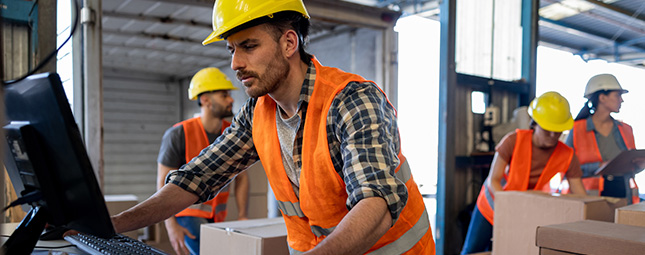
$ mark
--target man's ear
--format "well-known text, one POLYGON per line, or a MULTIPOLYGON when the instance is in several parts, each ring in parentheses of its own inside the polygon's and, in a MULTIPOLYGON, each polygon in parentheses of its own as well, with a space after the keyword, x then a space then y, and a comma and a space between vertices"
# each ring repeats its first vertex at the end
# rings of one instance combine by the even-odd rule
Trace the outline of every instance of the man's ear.
POLYGON ((198 98, 198 99, 200 102, 202 106, 207 104, 209 102, 209 98, 205 95, 207 95, 207 93, 205 93, 201 94, 198 98))
POLYGON ((285 54, 285 56, 289 58, 293 56, 297 51, 298 53, 299 41, 299 37, 297 33, 293 30, 288 30, 283 34, 282 39, 282 44, 283 54, 285 54))

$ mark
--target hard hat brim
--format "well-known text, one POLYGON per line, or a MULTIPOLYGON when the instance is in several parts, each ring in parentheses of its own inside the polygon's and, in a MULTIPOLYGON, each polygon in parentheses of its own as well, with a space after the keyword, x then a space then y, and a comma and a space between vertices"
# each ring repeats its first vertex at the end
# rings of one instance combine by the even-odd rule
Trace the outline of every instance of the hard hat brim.
MULTIPOLYGON (((592 92, 594 93, 586 94, 584 97, 584 98, 589 99, 592 97, 595 92, 599 92, 597 91, 592 92)), ((625 94, 630 92, 629 91, 624 89, 618 89, 620 90, 615 90, 616 91, 621 91, 621 94, 625 94)), ((611 91, 615 91, 613 90, 611 90, 611 91)))
POLYGON ((214 31, 202 42, 202 45, 207 45, 214 42, 221 41, 222 39, 218 37, 218 33, 214 31))

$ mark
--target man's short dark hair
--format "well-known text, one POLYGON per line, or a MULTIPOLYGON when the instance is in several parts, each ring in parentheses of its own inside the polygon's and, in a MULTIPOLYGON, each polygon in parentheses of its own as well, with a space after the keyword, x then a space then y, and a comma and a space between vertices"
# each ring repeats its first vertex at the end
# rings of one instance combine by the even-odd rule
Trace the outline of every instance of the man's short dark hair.
POLYGON ((293 30, 298 34, 299 42, 299 49, 300 57, 303 62, 308 64, 313 56, 305 51, 305 47, 308 37, 310 25, 309 20, 300 13, 295 11, 281 11, 283 12, 274 13, 272 17, 264 16, 250 21, 232 29, 221 35, 225 40, 228 36, 245 29, 262 24, 266 24, 271 29, 270 33, 276 42, 278 41, 284 32, 288 30, 293 30))
POLYGON ((201 101, 201 96, 207 93, 217 92, 218 91, 226 91, 224 90, 213 90, 209 91, 206 91, 201 93, 197 95, 197 100, 196 100, 199 107, 201 107, 202 106, 201 101))

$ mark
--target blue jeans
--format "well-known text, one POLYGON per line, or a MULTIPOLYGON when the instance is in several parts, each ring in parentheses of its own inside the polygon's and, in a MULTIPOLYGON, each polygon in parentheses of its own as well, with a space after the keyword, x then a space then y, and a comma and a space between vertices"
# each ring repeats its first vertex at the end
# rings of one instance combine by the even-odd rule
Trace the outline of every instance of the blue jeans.
POLYGON ((462 255, 479 252, 490 251, 492 247, 492 243, 491 240, 493 231, 493 227, 484 217, 475 205, 472 215, 468 230, 462 251, 461 252, 462 255))
POLYGON ((208 219, 196 217, 184 216, 182 217, 176 217, 178 224, 187 229, 197 238, 192 239, 187 236, 185 236, 184 242, 192 255, 200 255, 200 224, 213 223, 212 219, 208 219))

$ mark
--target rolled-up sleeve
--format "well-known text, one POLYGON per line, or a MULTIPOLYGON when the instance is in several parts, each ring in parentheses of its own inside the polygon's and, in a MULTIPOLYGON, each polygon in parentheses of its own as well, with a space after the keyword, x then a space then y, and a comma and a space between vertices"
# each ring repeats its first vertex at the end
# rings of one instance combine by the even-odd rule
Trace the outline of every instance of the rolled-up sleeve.
POLYGON ((360 200, 370 197, 382 197, 386 202, 394 223, 398 218, 402 209, 406 204, 408 195, 406 185, 394 176, 399 162, 398 153, 400 149, 400 143, 395 110, 390 104, 383 93, 373 83, 361 83, 351 82, 335 98, 330 110, 328 123, 334 123, 331 130, 340 145, 340 153, 342 157, 342 173, 348 195, 346 206, 351 210, 360 200))

